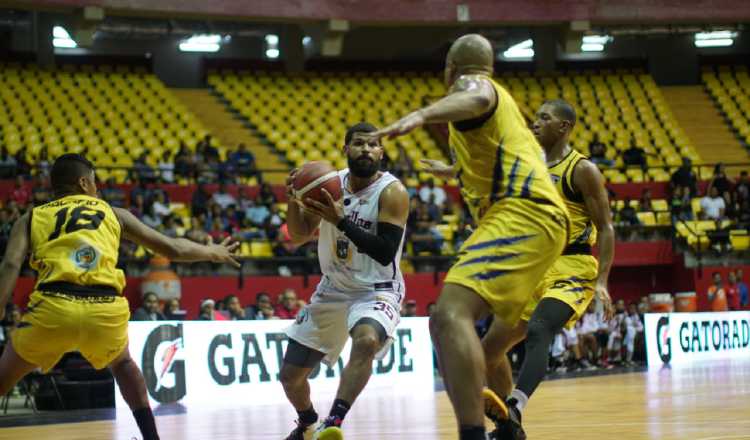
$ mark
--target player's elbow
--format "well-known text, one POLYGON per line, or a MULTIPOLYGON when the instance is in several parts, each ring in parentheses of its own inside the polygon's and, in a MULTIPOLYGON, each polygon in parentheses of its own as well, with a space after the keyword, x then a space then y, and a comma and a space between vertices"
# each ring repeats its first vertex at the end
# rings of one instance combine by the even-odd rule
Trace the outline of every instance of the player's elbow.
POLYGON ((493 103, 492 99, 488 96, 482 93, 476 93, 471 98, 472 109, 476 115, 474 116, 479 116, 489 111, 493 103))

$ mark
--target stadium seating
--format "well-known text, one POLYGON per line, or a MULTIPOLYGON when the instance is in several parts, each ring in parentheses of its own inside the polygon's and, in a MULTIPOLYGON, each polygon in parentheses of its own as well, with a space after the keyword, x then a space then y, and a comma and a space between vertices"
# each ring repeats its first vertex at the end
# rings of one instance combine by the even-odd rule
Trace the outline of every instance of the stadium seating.
POLYGON ((702 74, 703 83, 729 121, 732 127, 746 145, 750 145, 750 77, 746 66, 737 66, 731 67, 721 67, 716 70, 712 68, 706 68, 702 74))
MULTIPOLYGON (((208 82, 297 166, 304 161, 324 158, 341 166, 345 163, 340 150, 341 126, 361 120, 366 120, 383 125, 419 107, 425 100, 443 94, 444 89, 437 75, 424 73, 389 74, 383 73, 324 73, 295 76, 261 71, 245 72, 224 71, 209 75, 208 82)), ((497 79, 512 93, 529 121, 544 100, 564 97, 576 107, 581 122, 573 134, 572 141, 577 149, 587 154, 589 143, 596 137, 608 146, 608 157, 616 162, 615 168, 623 168, 621 152, 630 147, 632 141, 647 152, 648 166, 680 166, 682 156, 690 157, 697 163, 700 159, 682 130, 675 121, 651 76, 627 71, 605 71, 535 76, 522 73, 505 73, 497 79)), ((414 160, 424 157, 444 159, 444 154, 427 132, 420 130, 397 141, 414 160)), ((672 169, 650 168, 649 169, 605 170, 605 177, 612 183, 668 180, 672 169)), ((398 158, 397 146, 392 143, 387 148, 389 157, 398 158)))
MULTIPOLYGON (((0 64, 0 129, 3 141, 12 154, 25 146, 28 160, 34 162, 43 146, 47 146, 51 159, 63 152, 80 152, 86 150, 93 155, 98 167, 129 167, 142 152, 147 151, 150 165, 155 166, 165 150, 176 151, 181 140, 192 146, 207 132, 196 118, 178 102, 155 76, 139 68, 102 66, 64 67, 55 71, 44 70, 32 65, 0 64)), ((104 169, 99 172, 99 178, 114 177, 122 182, 128 174, 125 170, 111 171, 104 169)))

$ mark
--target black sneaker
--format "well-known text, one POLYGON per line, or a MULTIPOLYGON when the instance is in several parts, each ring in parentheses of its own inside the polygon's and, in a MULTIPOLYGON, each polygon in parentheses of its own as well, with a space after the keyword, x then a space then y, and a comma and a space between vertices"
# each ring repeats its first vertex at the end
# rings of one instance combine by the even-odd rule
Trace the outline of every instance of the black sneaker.
POLYGON ((526 435, 521 425, 521 413, 516 406, 517 400, 511 397, 506 403, 508 410, 508 417, 506 420, 502 420, 496 423, 496 429, 487 436, 491 440, 526 440, 526 435))
POLYGON ((285 440, 306 440, 310 438, 312 433, 311 426, 312 428, 312 424, 304 424, 298 420, 299 421, 295 421, 297 427, 287 436, 285 440))

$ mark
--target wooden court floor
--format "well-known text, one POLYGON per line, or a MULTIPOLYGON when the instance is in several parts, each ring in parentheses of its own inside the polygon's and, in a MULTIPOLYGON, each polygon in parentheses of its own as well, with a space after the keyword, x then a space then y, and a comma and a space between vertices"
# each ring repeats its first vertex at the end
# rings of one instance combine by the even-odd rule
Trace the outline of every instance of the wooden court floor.
MULTIPOLYGON (((705 364, 688 368, 552 381, 543 384, 526 410, 524 422, 529 440, 599 440, 632 439, 667 440, 711 440, 750 439, 750 360, 743 362, 705 364)), ((354 406, 344 425, 345 438, 353 440, 397 439, 433 440, 457 439, 455 424, 446 394, 442 392, 395 398, 366 392, 354 406)), ((281 440, 289 432, 294 415, 285 404, 227 409, 188 408, 185 414, 157 417, 162 439, 238 440, 242 439, 281 440)), ((139 435, 129 413, 119 411, 116 420, 0 429, 0 440, 76 439, 129 440, 139 435)), ((319 412, 326 410, 330 402, 315 402, 319 412)))

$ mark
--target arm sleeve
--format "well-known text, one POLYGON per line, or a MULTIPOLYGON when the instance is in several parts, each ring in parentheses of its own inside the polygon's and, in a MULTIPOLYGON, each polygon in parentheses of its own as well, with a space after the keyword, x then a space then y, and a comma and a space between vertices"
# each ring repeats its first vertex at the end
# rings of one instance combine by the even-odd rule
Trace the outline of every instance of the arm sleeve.
POLYGON ((343 232, 357 247, 360 252, 369 256, 382 265, 386 266, 392 263, 399 249, 404 231, 404 229, 396 225, 385 222, 378 222, 377 227, 377 235, 372 234, 360 228, 349 219, 343 219, 338 223, 337 228, 343 232))

